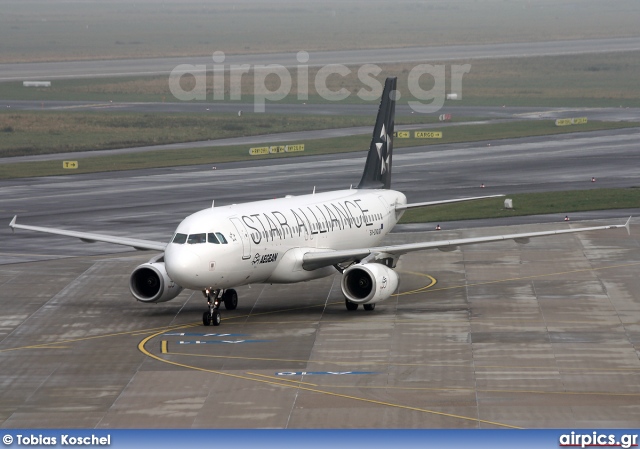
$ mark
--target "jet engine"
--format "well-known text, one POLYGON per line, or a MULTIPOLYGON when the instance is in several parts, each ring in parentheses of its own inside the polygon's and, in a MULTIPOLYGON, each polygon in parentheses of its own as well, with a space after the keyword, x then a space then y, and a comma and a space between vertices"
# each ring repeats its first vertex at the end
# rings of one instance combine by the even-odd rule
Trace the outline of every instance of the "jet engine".
POLYGON ((341 283, 342 292, 348 300, 356 304, 370 304, 380 302, 389 298, 396 290, 398 286, 398 275, 391 269, 379 263, 370 263, 366 264, 357 264, 350 267, 344 271, 341 283))
POLYGON ((166 271, 163 257, 150 261, 137 267, 131 275, 129 284, 132 295, 139 301, 149 303, 154 303, 165 302, 173 299, 181 292, 183 288, 171 280, 166 271))

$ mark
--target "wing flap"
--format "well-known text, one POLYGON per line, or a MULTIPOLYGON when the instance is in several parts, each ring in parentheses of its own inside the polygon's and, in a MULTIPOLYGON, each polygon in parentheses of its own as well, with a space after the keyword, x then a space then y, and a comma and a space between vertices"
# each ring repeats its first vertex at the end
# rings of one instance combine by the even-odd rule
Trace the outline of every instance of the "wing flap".
POLYGON ((164 251, 167 243, 138 239, 112 236, 101 234, 73 231, 54 228, 26 225, 16 224, 17 216, 14 217, 10 224, 11 229, 20 229, 46 233, 59 235, 78 238, 85 242, 90 243, 101 242, 129 246, 139 250, 151 250, 164 251))

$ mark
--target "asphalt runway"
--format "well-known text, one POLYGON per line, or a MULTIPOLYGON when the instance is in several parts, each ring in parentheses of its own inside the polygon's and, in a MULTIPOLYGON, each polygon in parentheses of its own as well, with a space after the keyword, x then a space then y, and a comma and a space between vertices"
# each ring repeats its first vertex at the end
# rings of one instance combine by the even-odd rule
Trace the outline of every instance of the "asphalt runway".
MULTIPOLYGON (((523 57, 628 51, 640 50, 640 37, 629 38, 593 39, 522 43, 421 47, 317 52, 309 52, 308 66, 321 66, 329 64, 355 65, 369 63, 377 64, 418 61, 422 62, 490 58, 523 57)), ((74 61, 68 62, 26 63, 0 64, 0 81, 43 80, 121 76, 143 76, 168 74, 179 64, 207 65, 212 70, 213 61, 211 56, 194 57, 118 60, 74 61)), ((287 67, 294 67, 300 64, 296 58, 296 53, 273 53, 271 54, 239 55, 227 55, 223 63, 228 66, 245 64, 256 65, 278 64, 287 67)))
MULTIPOLYGON (((215 329, 199 325, 205 302, 199 292, 184 292, 172 302, 152 306, 136 303, 127 290, 130 271, 155 255, 102 244, 85 244, 77 240, 0 227, 0 302, 3 312, 0 322, 0 425, 5 428, 73 427, 210 428, 385 428, 636 427, 640 417, 640 363, 637 350, 640 339, 640 288, 637 275, 640 259, 637 225, 632 225, 630 237, 623 229, 538 239, 525 246, 510 242, 470 246, 454 252, 420 252, 403 257, 398 268, 401 275, 400 293, 371 312, 346 313, 337 276, 299 285, 239 288, 240 304, 236 311, 223 313, 223 325, 215 329)), ((15 213, 19 222, 167 241, 183 216, 202 208, 245 201, 342 188, 358 181, 364 162, 363 154, 221 164, 214 170, 206 166, 0 181, 0 221, 7 224, 15 213)), ((393 188, 406 192, 411 202, 485 194, 637 186, 640 130, 632 129, 484 143, 396 149, 393 188)), ((591 225, 595 222, 517 224, 509 219, 463 229, 445 225, 441 232, 401 232, 390 235, 388 243, 467 237, 591 225)), ((620 222, 614 212, 602 223, 620 222)))
MULTIPOLYGON (((168 102, 162 103, 150 102, 50 101, 18 100, 0 100, 0 109, 4 110, 87 111, 114 112, 159 113, 209 113, 236 114, 240 111, 252 113, 252 103, 198 102, 168 102)), ((456 100, 447 100, 446 104, 439 110, 439 114, 451 114, 455 117, 482 117, 488 119, 550 119, 570 117, 580 114, 592 120, 613 121, 636 121, 640 119, 640 108, 533 107, 521 107, 505 106, 501 107, 481 106, 458 106, 456 100)), ((317 104, 312 103, 304 104, 267 102, 265 106, 267 113, 278 114, 313 115, 363 115, 375 117, 378 104, 327 103, 317 104)), ((409 105, 396 105, 396 117, 408 116, 416 113, 409 105)))

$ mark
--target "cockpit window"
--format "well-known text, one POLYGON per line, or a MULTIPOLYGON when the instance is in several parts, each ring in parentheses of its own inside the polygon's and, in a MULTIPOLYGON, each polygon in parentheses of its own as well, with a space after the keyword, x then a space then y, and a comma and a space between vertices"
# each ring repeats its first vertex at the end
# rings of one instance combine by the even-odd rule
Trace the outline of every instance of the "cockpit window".
POLYGON ((215 234, 220 242, 220 243, 225 244, 227 244, 228 243, 226 239, 222 233, 216 232, 215 234))
POLYGON ((205 232, 200 234, 191 234, 188 236, 187 243, 189 244, 193 244, 206 243, 206 236, 205 232))
POLYGON ((208 233, 208 242, 210 243, 219 244, 220 242, 217 238, 215 234, 213 233, 208 233))
POLYGON ((182 244, 186 243, 187 237, 187 236, 188 235, 184 234, 177 233, 171 243, 182 244))

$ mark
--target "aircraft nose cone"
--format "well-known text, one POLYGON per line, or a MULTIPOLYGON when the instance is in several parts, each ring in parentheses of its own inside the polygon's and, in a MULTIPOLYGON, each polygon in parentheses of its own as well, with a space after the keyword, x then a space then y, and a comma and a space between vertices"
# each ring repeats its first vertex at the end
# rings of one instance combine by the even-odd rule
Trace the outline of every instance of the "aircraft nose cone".
POLYGON ((173 248, 169 251, 165 251, 165 266, 168 274, 172 280, 182 287, 198 289, 202 287, 198 281, 202 270, 202 261, 200 257, 192 251, 187 248, 183 248, 177 249, 173 248))

